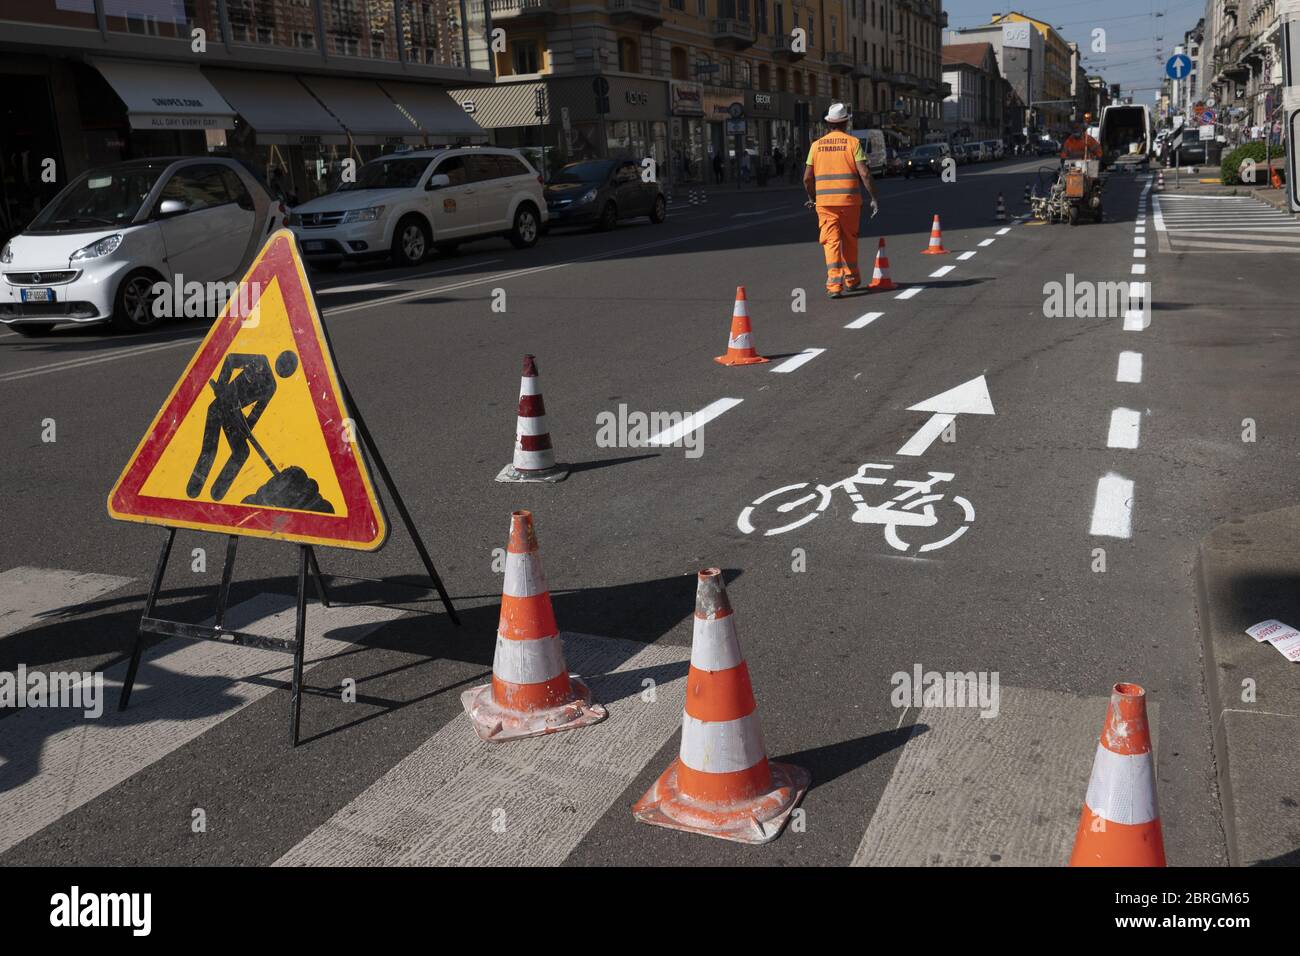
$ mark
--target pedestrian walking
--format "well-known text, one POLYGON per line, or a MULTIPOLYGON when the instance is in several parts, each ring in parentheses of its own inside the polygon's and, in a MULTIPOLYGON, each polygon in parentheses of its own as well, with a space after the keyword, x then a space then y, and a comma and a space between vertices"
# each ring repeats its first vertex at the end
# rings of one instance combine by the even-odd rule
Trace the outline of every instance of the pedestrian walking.
POLYGON ((826 284, 828 297, 837 298, 860 287, 861 275, 858 265, 858 233, 862 202, 859 186, 871 196, 872 217, 878 212, 878 197, 861 140, 846 131, 851 118, 845 104, 834 103, 824 118, 831 131, 814 142, 807 156, 803 181, 808 197, 807 205, 816 207, 819 224, 819 241, 823 248, 827 271, 826 284))

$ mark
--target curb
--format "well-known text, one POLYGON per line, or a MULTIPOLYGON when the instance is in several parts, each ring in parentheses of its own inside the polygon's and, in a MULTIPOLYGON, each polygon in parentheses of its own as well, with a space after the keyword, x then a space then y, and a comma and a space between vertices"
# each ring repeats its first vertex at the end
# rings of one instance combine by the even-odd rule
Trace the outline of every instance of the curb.
POLYGON ((1238 518, 1218 526, 1200 541, 1194 574, 1215 767, 1229 860, 1233 866, 1295 865, 1300 862, 1300 666, 1290 663, 1268 643, 1258 644, 1245 632, 1245 627, 1274 617, 1300 626, 1300 506, 1238 518), (1255 700, 1241 701, 1246 680, 1254 681, 1255 700))

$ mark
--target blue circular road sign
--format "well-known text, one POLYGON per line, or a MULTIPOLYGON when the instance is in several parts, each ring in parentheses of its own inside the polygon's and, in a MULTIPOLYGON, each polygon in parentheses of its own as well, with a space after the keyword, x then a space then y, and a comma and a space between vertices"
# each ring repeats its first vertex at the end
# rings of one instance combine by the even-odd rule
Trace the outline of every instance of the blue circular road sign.
POLYGON ((1190 58, 1185 54, 1175 54, 1166 62, 1166 73, 1171 79, 1180 80, 1187 76, 1190 73, 1192 65, 1190 58))

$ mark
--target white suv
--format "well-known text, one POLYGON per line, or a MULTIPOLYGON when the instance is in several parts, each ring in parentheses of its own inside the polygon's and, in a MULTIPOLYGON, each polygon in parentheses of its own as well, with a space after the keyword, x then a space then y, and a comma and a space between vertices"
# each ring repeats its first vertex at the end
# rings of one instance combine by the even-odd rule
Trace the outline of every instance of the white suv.
POLYGON ((342 262, 388 254, 397 265, 415 265, 424 259, 431 246, 446 254, 465 241, 504 235, 518 249, 534 245, 547 218, 542 179, 535 170, 517 151, 489 146, 403 152, 387 155, 363 165, 357 172, 356 181, 292 209, 289 222, 309 263, 328 268, 342 262))

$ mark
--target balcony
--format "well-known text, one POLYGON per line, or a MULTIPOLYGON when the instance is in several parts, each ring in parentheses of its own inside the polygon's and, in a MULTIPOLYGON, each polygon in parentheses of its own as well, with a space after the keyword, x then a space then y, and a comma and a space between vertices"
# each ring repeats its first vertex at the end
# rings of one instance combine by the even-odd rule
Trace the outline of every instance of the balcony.
POLYGON ((490 13, 493 21, 511 20, 544 19, 552 18, 556 12, 557 0, 490 0, 490 13))
POLYGON ((865 63, 860 63, 853 66, 851 73, 854 80, 870 80, 879 78, 879 71, 874 69, 865 63))
POLYGON ((787 33, 772 38, 772 55, 774 59, 792 62, 804 59, 805 53, 792 49, 793 39, 787 33))
POLYGON ((664 23, 664 18, 661 0, 609 0, 609 13, 611 21, 615 23, 638 23, 647 28, 652 29, 664 23))
POLYGON ((850 54, 843 52, 829 52, 825 54, 825 58, 827 65, 832 72, 841 73, 850 73, 853 69, 853 65, 850 54))
POLYGON ((751 23, 733 19, 713 19, 711 31, 715 45, 719 47, 737 50, 745 49, 753 45, 755 41, 755 31, 751 23))
POLYGON ((892 76, 891 81, 894 86, 909 89, 917 89, 921 83, 915 74, 909 73, 897 73, 892 76))

